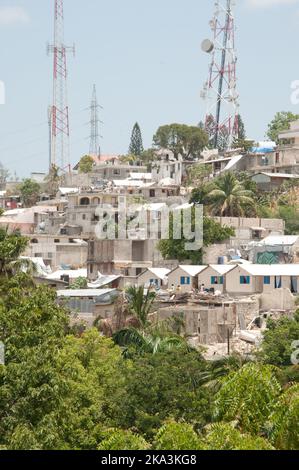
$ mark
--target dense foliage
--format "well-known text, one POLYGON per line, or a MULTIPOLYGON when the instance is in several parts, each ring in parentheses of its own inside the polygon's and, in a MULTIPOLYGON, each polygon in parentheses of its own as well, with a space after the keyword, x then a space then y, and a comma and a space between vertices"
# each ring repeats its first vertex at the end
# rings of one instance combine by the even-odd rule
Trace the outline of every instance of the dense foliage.
MULTIPOLYGON (((161 240, 159 243, 159 248, 164 259, 174 259, 180 261, 190 260, 194 264, 198 265, 202 263, 203 252, 204 248, 193 251, 186 250, 186 243, 193 240, 188 240, 182 235, 181 239, 179 240, 174 239, 173 234, 173 218, 170 216, 170 233, 169 240, 161 240)), ((203 218, 203 245, 206 247, 219 242, 225 241, 235 234, 234 229, 226 226, 222 226, 212 218, 205 216, 203 218)), ((193 225, 194 223, 195 212, 193 210, 193 225)), ((191 229, 194 230, 194 225, 191 229)))
POLYGON ((178 158, 180 154, 184 159, 191 160, 199 159, 203 150, 208 144, 208 135, 201 127, 189 126, 182 124, 172 124, 170 125, 166 125, 159 128, 153 138, 155 146, 161 149, 167 149, 171 150, 176 158, 178 158))
POLYGON ((21 195, 22 200, 25 207, 30 207, 35 205, 39 199, 41 188, 39 184, 35 181, 30 179, 25 179, 19 187, 19 191, 21 195))
POLYGON ((94 165, 95 164, 93 159, 91 156, 87 155, 86 155, 82 157, 79 163, 79 172, 82 173, 88 173, 92 172, 94 165))

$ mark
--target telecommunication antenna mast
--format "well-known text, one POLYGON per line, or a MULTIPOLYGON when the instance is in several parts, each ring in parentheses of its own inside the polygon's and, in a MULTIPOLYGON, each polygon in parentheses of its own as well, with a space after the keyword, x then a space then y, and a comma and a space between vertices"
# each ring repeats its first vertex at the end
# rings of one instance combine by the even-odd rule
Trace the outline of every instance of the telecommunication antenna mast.
POLYGON ((235 5, 235 0, 217 0, 215 3, 215 15, 210 23, 213 36, 212 41, 208 39, 204 40, 202 44, 202 50, 211 55, 211 60, 208 79, 204 86, 202 96, 207 102, 207 108, 205 122, 206 128, 209 132, 211 141, 215 148, 219 148, 222 135, 226 137, 226 147, 231 148, 233 141, 238 135, 239 96, 237 92, 237 81, 236 68, 237 60, 235 46, 235 21, 233 9, 235 5))
POLYGON ((90 145, 89 154, 95 157, 99 157, 101 152, 100 149, 99 138, 100 140, 99 127, 100 120, 98 111, 102 107, 98 104, 96 90, 96 84, 93 87, 92 99, 90 109, 91 113, 90 124, 90 145))
POLYGON ((48 53, 53 53, 54 57, 53 72, 53 103, 51 109, 51 166, 55 166, 59 168, 63 171, 70 167, 70 154, 69 139, 70 135, 69 116, 69 111, 67 97, 67 80, 68 76, 67 67, 67 53, 71 52, 75 55, 75 46, 69 47, 64 44, 64 15, 63 0, 54 0, 55 7, 54 18, 54 44, 48 46, 48 53))

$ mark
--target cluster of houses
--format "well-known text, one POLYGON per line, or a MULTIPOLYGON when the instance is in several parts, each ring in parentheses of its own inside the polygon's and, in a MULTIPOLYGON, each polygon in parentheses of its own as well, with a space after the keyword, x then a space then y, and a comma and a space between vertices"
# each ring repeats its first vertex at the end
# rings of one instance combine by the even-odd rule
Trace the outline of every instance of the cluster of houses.
MULTIPOLYGON (((59 188, 55 195, 43 194, 36 206, 23 209, 19 196, 14 196, 13 187, 0 192, 0 206, 5 211, 0 220, 0 227, 7 227, 11 230, 18 230, 29 238, 29 244, 24 255, 34 261, 38 267, 37 282, 49 285, 56 290, 59 302, 66 302, 72 312, 87 320, 99 316, 106 318, 113 315, 115 300, 121 290, 131 285, 154 289, 165 298, 170 298, 175 294, 199 295, 203 298, 225 299, 222 302, 238 302, 238 299, 256 297, 263 299, 258 308, 289 310, 295 305, 295 298, 299 291, 299 236, 285 236, 285 225, 283 220, 277 219, 238 217, 214 217, 220 225, 232 227, 235 233, 227 240, 205 248, 202 266, 190 266, 187 261, 181 264, 176 260, 164 260, 158 247, 158 240, 147 237, 139 228, 130 232, 127 239, 98 239, 95 230, 99 222, 98 207, 113 207, 115 223, 120 219, 121 201, 125 198, 128 204, 140 203, 147 214, 147 218, 161 224, 164 209, 174 205, 180 208, 189 206, 190 194, 192 187, 188 187, 194 163, 175 156, 170 150, 164 149, 157 152, 157 159, 151 166, 151 172, 147 166, 124 163, 116 156, 102 156, 94 158, 95 165, 90 173, 84 174, 75 171, 65 176, 64 186, 59 188), (86 279, 85 288, 70 288, 80 278, 86 279)), ((205 151, 197 164, 208 168, 209 180, 228 171, 247 171, 260 190, 271 191, 280 188, 283 184, 296 181, 299 176, 299 121, 291 124, 290 130, 280 134, 281 143, 278 147, 273 143, 261 143, 246 154, 232 151, 221 157, 217 151, 205 151)), ((42 177, 38 174, 38 182, 42 184, 42 177)))
POLYGON ((289 289, 292 294, 297 295, 299 292, 299 264, 282 264, 268 265, 252 264, 248 262, 244 262, 240 264, 216 265, 203 266, 185 265, 180 265, 170 271, 165 269, 150 268, 138 276, 136 285, 140 286, 144 285, 147 288, 152 287, 185 293, 197 292, 217 294, 219 295, 228 294, 231 296, 240 296, 258 294, 269 292, 279 289, 289 289))

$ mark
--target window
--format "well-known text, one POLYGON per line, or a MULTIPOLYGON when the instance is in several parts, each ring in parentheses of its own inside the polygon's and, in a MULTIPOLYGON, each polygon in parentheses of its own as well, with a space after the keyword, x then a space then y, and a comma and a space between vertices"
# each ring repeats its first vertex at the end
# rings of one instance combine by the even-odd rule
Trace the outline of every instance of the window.
POLYGON ((86 214, 83 214, 82 216, 82 220, 86 220, 86 214))
POLYGON ((90 255, 93 256, 94 256, 95 248, 95 242, 93 241, 91 241, 89 245, 90 251, 90 255))
POLYGON ((156 193, 155 190, 150 190, 150 197, 153 198, 154 198, 156 193))
POLYGON ((56 243, 60 243, 60 239, 55 239, 54 241, 55 245, 56 243))
POLYGON ((223 276, 212 276, 211 279, 211 284, 214 285, 222 285, 224 284, 224 280, 223 276))
POLYGON ((240 276, 240 284, 243 285, 250 285, 250 276, 240 276))
POLYGON ((190 277, 186 277, 182 276, 180 282, 181 285, 190 285, 191 282, 190 277))
POLYGON ((276 164, 279 164, 280 160, 280 155, 278 151, 275 156, 275 160, 276 164))
POLYGON ((254 240, 258 240, 262 239, 262 231, 258 230, 252 230, 252 237, 254 240))
POLYGON ((158 287, 159 286, 159 282, 158 279, 150 279, 150 285, 153 285, 158 287))
POLYGON ((271 280, 270 276, 264 276, 264 285, 269 285, 271 284, 271 280))
POLYGON ((80 201, 80 205, 82 206, 86 206, 90 205, 90 201, 89 198, 85 197, 87 198, 82 198, 80 201))

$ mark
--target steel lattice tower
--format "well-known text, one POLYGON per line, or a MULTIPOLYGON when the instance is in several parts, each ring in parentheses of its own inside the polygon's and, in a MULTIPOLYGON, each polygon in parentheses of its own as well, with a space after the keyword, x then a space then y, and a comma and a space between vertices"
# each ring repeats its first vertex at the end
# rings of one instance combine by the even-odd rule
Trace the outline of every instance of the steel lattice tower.
POLYGON ((69 139, 70 135, 69 116, 69 111, 67 97, 67 80, 68 76, 67 69, 67 52, 75 53, 75 48, 66 46, 64 42, 64 15, 63 0, 54 0, 55 4, 54 21, 54 44, 48 46, 48 51, 54 54, 53 74, 53 103, 51 111, 51 126, 52 132, 51 141, 51 165, 58 167, 63 171, 69 168, 70 160, 70 154, 69 139))
POLYGON ((236 68, 237 60, 235 48, 235 21, 233 9, 235 2, 234 0, 217 0, 215 3, 215 15, 210 23, 213 35, 212 41, 206 39, 202 45, 202 49, 211 55, 211 61, 209 69, 209 76, 203 91, 202 96, 207 102, 207 108, 205 122, 206 127, 210 134, 211 140, 215 148, 219 148, 221 136, 225 134, 227 143, 226 147, 231 148, 233 141, 238 135, 239 97, 237 91, 237 83, 236 68))
POLYGON ((96 87, 94 84, 93 89, 91 104, 90 109, 91 113, 90 124, 90 145, 89 154, 96 157, 100 156, 100 146, 99 141, 100 137, 99 130, 99 123, 101 122, 99 118, 98 111, 100 109, 100 105, 98 103, 97 98, 96 87))

